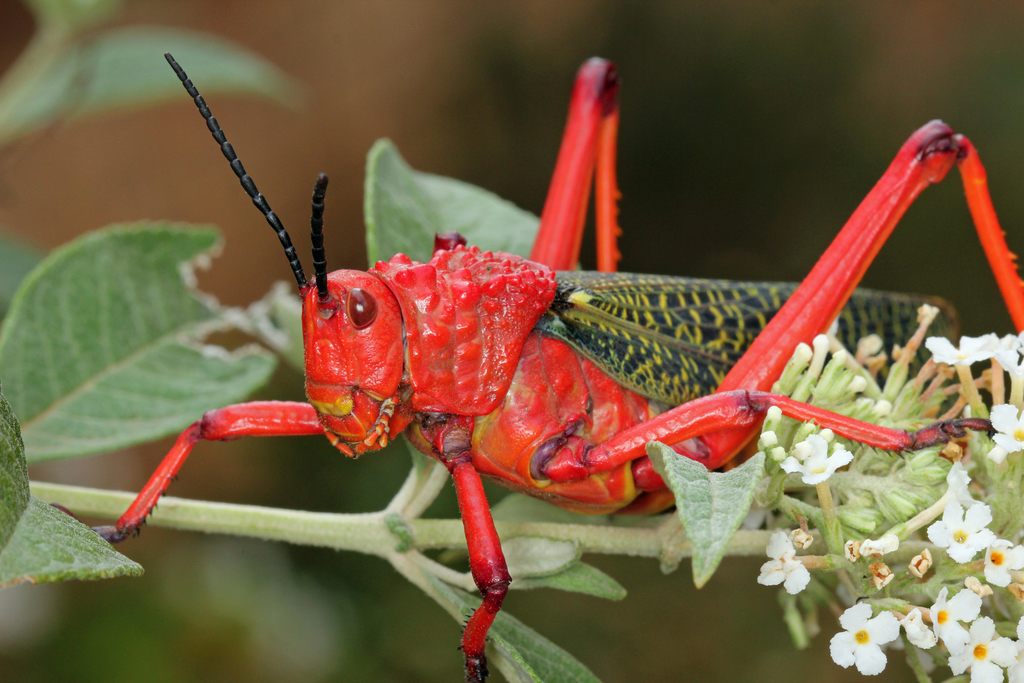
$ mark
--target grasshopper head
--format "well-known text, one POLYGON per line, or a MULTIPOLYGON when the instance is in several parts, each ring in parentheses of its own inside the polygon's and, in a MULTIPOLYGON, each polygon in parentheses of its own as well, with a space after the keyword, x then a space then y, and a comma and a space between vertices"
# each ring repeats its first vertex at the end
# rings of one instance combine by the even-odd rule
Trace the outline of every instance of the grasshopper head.
POLYGON ((328 296, 323 300, 314 286, 304 291, 303 310, 303 328, 307 398, 319 414, 321 423, 336 446, 346 454, 355 455, 384 446, 390 440, 389 421, 396 405, 404 358, 401 314, 397 300, 380 278, 362 271, 339 270, 326 275, 328 296))

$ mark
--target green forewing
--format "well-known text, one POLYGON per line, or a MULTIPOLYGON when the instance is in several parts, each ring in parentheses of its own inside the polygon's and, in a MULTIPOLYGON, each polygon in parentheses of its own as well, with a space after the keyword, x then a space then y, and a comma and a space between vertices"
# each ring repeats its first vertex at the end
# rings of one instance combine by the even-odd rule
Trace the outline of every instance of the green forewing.
MULTIPOLYGON (((556 299, 538 327, 542 333, 566 341, 624 385, 648 397, 675 406, 715 391, 727 373, 797 287, 791 283, 743 282, 622 273, 559 272, 556 299)), ((939 334, 953 326, 953 313, 947 304, 937 299, 857 289, 839 316, 839 339, 851 349, 861 337, 877 333, 889 347, 908 338, 916 328, 917 308, 923 303, 938 304, 945 314, 932 330, 939 334)))

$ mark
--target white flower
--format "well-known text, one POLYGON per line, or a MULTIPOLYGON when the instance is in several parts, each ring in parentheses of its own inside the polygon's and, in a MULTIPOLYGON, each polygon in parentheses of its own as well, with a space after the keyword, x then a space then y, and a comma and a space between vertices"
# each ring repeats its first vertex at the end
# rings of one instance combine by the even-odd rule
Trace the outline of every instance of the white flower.
POLYGON ((1024 378, 1024 364, 1017 349, 1010 349, 1002 348, 995 351, 993 355, 994 359, 999 363, 1001 367, 1009 373, 1012 378, 1020 379, 1024 378))
POLYGON ((974 505, 968 509, 965 516, 963 507, 957 500, 951 500, 946 503, 942 520, 934 523, 927 530, 928 538, 938 546, 946 548, 949 556, 959 563, 971 561, 978 551, 986 549, 996 538, 994 533, 985 527, 993 520, 990 507, 984 504, 974 505))
POLYGON ((1000 338, 999 345, 999 350, 1009 350, 1013 351, 1021 349, 1021 336, 1009 334, 1000 338))
POLYGON ((847 465, 853 460, 853 453, 839 448, 829 457, 828 452, 828 444, 820 435, 809 435, 805 441, 801 442, 794 447, 794 453, 804 456, 802 461, 793 455, 781 463, 782 469, 788 473, 800 472, 804 483, 810 485, 816 485, 825 481, 840 467, 847 465))
POLYGON ((968 508, 980 502, 973 499, 968 489, 971 478, 967 473, 961 462, 955 462, 947 475, 946 480, 949 487, 946 496, 947 498, 958 501, 963 507, 968 508))
POLYGON ((1024 652, 1024 616, 1018 621, 1017 632, 1018 640, 1016 644, 1018 655, 1017 663, 1007 670, 1008 683, 1024 683, 1024 658, 1021 657, 1021 653, 1024 652))
POLYGON ((1024 450, 1024 419, 1019 415, 1017 410, 1013 405, 1001 404, 993 407, 991 414, 992 426, 997 432, 993 438, 997 445, 1002 448, 1008 453, 1012 453, 1024 450))
POLYGON ((1013 666, 1017 661, 1017 647, 1011 639, 1004 637, 996 638, 995 623, 988 617, 981 617, 971 625, 969 641, 962 651, 949 657, 949 665, 954 675, 962 674, 969 666, 971 670, 971 683, 1001 683, 1003 679, 1002 668, 1013 666))
POLYGON ((928 649, 937 644, 937 637, 933 631, 924 624, 922 613, 919 608, 915 608, 901 620, 900 624, 904 627, 908 640, 914 645, 923 649, 928 649))
POLYGON ((969 641, 970 637, 966 629, 960 625, 960 621, 970 622, 977 618, 980 612, 982 601, 978 595, 968 590, 963 590, 947 602, 948 589, 944 586, 939 593, 935 603, 931 608, 930 612, 936 635, 942 640, 948 650, 954 654, 959 653, 969 641))
POLYGON ((986 552, 985 563, 985 579, 991 584, 1002 587, 1008 586, 1011 580, 1010 571, 1015 571, 1024 568, 1024 547, 1018 546, 1014 547, 1010 541, 999 539, 991 544, 986 552))
POLYGON ((884 670, 887 660, 880 646, 895 640, 899 634, 899 623, 892 613, 886 611, 873 618, 871 605, 860 603, 846 610, 840 618, 840 624, 846 630, 836 634, 831 640, 830 651, 833 660, 842 667, 847 668, 855 664, 862 675, 877 675, 884 670))
POLYGON ((759 576, 757 580, 759 584, 768 586, 777 585, 784 582, 784 586, 788 593, 796 595, 806 587, 810 579, 810 574, 808 570, 795 556, 795 550, 789 537, 784 531, 776 531, 770 538, 766 553, 771 560, 762 565, 759 576))
POLYGON ((973 337, 961 336, 959 349, 948 340, 941 337, 929 337, 925 343, 926 348, 932 352, 935 362, 956 365, 968 366, 981 360, 985 360, 993 357, 995 351, 999 346, 999 338, 992 333, 981 337, 973 337))
POLYGON ((896 551, 899 546, 899 540, 897 536, 893 534, 887 534, 876 540, 866 540, 860 543, 860 554, 863 556, 881 556, 896 551))

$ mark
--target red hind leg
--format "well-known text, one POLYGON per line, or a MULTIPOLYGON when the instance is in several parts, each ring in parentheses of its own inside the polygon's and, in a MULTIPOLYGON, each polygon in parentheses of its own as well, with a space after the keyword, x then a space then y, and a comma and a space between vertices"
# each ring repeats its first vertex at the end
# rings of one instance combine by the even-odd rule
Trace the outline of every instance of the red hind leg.
MULTIPOLYGON (((577 450, 578 459, 557 458, 550 461, 544 469, 544 475, 555 482, 575 481, 595 473, 605 472, 645 456, 647 443, 657 441, 673 446, 690 439, 712 435, 724 429, 753 429, 759 424, 768 408, 776 405, 785 416, 807 422, 812 421, 842 437, 884 450, 897 451, 917 450, 963 437, 967 429, 991 431, 989 420, 975 418, 941 421, 915 432, 886 428, 847 417, 776 394, 755 391, 733 390, 696 399, 623 431, 593 448, 577 450)), ((711 469, 723 463, 713 461, 714 452, 706 452, 700 459, 711 469)), ((657 480, 641 468, 648 480, 647 488, 657 490, 657 480)))
POLYGON ((596 212, 598 239, 598 270, 614 272, 618 258, 616 240, 619 230, 616 221, 618 192, 615 173, 615 150, 618 122, 618 79, 615 66, 606 60, 595 58, 587 61, 580 69, 575 81, 566 128, 546 202, 541 216, 540 227, 530 258, 555 270, 569 270, 575 268, 578 261, 591 186, 596 174, 596 212))
MULTIPOLYGON (((798 344, 810 342, 814 336, 825 331, 845 304, 871 262, 906 210, 925 187, 942 179, 955 162, 959 164, 974 222, 1004 297, 1018 330, 1024 328, 1024 294, 1012 255, 1007 248, 988 194, 984 170, 971 143, 941 122, 933 121, 916 131, 902 147, 887 171, 864 200, 808 275, 725 378, 719 390, 724 392, 738 389, 768 391, 779 376, 798 344)), ((708 462, 714 467, 729 460, 751 437, 753 429, 727 429, 703 438, 712 454, 708 462)))
POLYGON ((310 404, 294 402, 265 401, 232 405, 209 411, 183 432, 134 501, 113 527, 100 527, 95 530, 110 542, 117 542, 138 531, 191 452, 194 445, 202 440, 224 440, 247 436, 281 436, 323 434, 316 412, 310 404))

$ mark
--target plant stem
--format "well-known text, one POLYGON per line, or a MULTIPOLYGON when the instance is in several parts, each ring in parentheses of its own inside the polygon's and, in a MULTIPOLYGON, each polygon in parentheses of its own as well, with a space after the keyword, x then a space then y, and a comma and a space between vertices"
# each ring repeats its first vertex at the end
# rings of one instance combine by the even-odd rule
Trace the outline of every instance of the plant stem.
MULTIPOLYGON (((382 557, 392 554, 400 542, 389 530, 382 513, 339 514, 311 512, 163 497, 149 521, 152 525, 214 533, 222 533, 361 552, 382 557)), ((500 537, 535 536, 578 542, 584 552, 659 558, 670 537, 655 528, 635 528, 614 526, 531 522, 496 522, 500 537)), ((32 494, 45 501, 58 503, 79 514, 116 519, 136 497, 133 493, 102 490, 32 481, 32 494)), ((466 548, 463 526, 460 520, 414 519, 409 521, 416 549, 466 548)), ((772 531, 741 531, 730 542, 726 554, 734 556, 762 556, 772 531)), ((689 541, 672 548, 681 558, 693 555, 689 541)))

